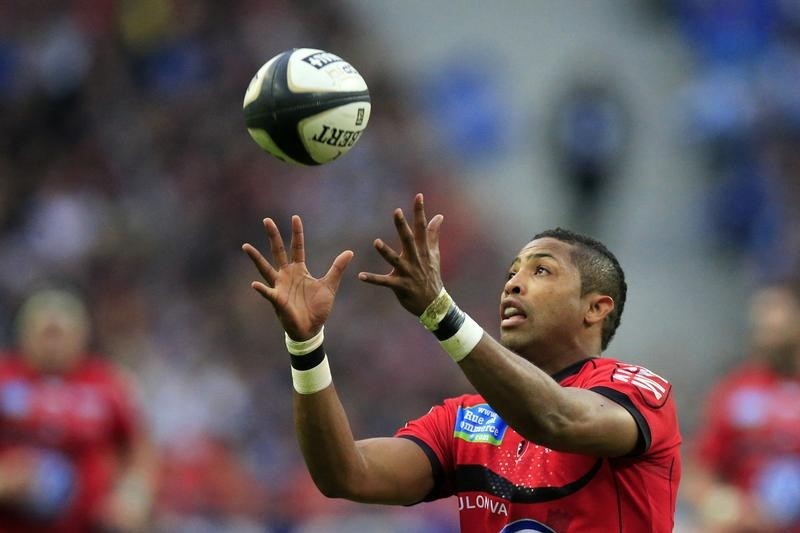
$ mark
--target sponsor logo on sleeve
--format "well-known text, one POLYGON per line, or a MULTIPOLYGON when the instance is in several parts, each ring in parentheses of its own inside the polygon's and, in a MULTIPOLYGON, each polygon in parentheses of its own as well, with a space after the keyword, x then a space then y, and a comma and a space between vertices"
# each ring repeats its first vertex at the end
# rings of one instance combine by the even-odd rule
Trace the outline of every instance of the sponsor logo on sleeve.
POLYGON ((457 414, 454 431, 454 437, 472 443, 486 443, 499 446, 502 442, 505 433, 507 429, 507 425, 489 405, 485 403, 470 407, 460 407, 457 414))

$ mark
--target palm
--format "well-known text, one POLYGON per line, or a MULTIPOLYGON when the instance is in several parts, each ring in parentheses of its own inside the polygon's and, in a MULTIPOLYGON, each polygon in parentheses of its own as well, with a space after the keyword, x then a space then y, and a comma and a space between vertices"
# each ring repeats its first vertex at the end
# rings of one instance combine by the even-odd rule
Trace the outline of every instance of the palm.
POLYGON ((291 261, 288 256, 276 224, 269 218, 264 221, 275 267, 253 246, 245 244, 243 248, 255 265, 264 281, 255 281, 250 285, 263 296, 271 302, 285 331, 293 340, 305 340, 316 334, 329 317, 343 272, 353 255, 351 251, 342 252, 336 258, 326 274, 319 279, 312 277, 306 266, 303 230, 301 219, 295 215, 292 220, 291 261))
POLYGON ((279 271, 275 286, 277 294, 273 304, 284 328, 292 337, 292 332, 313 331, 317 330, 322 326, 329 316, 333 306, 335 292, 324 282, 311 276, 306 267, 305 263, 291 263, 279 271))

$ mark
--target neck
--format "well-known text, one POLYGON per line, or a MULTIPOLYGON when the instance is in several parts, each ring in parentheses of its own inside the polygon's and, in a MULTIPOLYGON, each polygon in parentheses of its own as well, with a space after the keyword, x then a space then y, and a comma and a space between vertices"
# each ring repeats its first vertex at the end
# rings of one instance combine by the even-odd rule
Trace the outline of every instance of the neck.
POLYGON ((549 353, 541 351, 532 350, 528 352, 518 354, 535 365, 544 372, 551 376, 571 365, 591 357, 599 356, 600 350, 593 350, 578 349, 557 353, 549 353))
POLYGON ((544 366, 536 365, 549 375, 552 376, 576 363, 583 361, 589 358, 600 356, 597 354, 582 354, 580 355, 576 354, 575 356, 568 359, 561 359, 557 361, 552 361, 551 364, 544 366))
POLYGON ((790 377, 800 377, 800 358, 794 350, 789 351, 768 353, 765 359, 774 371, 783 376, 790 377))
POLYGON ((547 338, 527 339, 526 343, 515 343, 513 337, 504 339, 503 345, 509 349, 535 365, 543 371, 551 375, 570 365, 587 358, 601 355, 601 341, 599 337, 585 335, 559 336, 552 335, 547 338))

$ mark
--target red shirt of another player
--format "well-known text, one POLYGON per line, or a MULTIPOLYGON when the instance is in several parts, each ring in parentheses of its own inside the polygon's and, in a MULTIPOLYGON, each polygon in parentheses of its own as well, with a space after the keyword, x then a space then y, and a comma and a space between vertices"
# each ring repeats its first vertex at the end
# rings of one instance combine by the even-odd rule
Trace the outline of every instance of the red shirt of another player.
POLYGON ((659 376, 643 368, 607 358, 592 358, 566 368, 553 377, 563 386, 590 389, 623 406, 635 418, 640 435, 636 450, 627 457, 603 458, 559 452, 525 440, 502 420, 480 395, 467 395, 447 400, 424 416, 407 424, 395 435, 413 440, 426 452, 434 470, 435 488, 426 500, 457 495, 462 533, 559 532, 672 532, 676 498, 681 472, 679 449, 681 439, 670 384, 659 376))
POLYGON ((697 439, 697 458, 723 481, 731 484, 751 495, 758 503, 761 510, 788 533, 800 532, 800 407, 800 379, 782 375, 764 364, 748 363, 724 379, 713 389, 707 405, 705 422, 700 428, 697 439))
POLYGON ((132 403, 131 391, 118 371, 100 359, 90 356, 81 360, 75 368, 64 374, 50 375, 35 371, 16 355, 0 358, 0 459, 13 459, 36 471, 36 497, 24 511, 17 509, 0 510, 0 532, 25 531, 72 532, 89 530, 115 478, 116 457, 120 449, 131 441, 139 429, 137 412, 132 403))

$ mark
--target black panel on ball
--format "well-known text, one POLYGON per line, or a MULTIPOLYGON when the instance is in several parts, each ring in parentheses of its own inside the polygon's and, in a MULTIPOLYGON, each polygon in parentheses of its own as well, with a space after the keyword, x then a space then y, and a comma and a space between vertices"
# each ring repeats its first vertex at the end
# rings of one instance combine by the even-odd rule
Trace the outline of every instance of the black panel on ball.
POLYGON ((298 132, 297 125, 302 119, 345 104, 355 102, 370 102, 369 91, 347 92, 329 92, 294 93, 289 89, 287 71, 289 59, 294 50, 289 50, 280 55, 265 73, 265 78, 260 95, 245 109, 247 127, 263 129, 267 132, 275 144, 291 158, 300 163, 307 165, 319 165, 307 152, 298 132))

